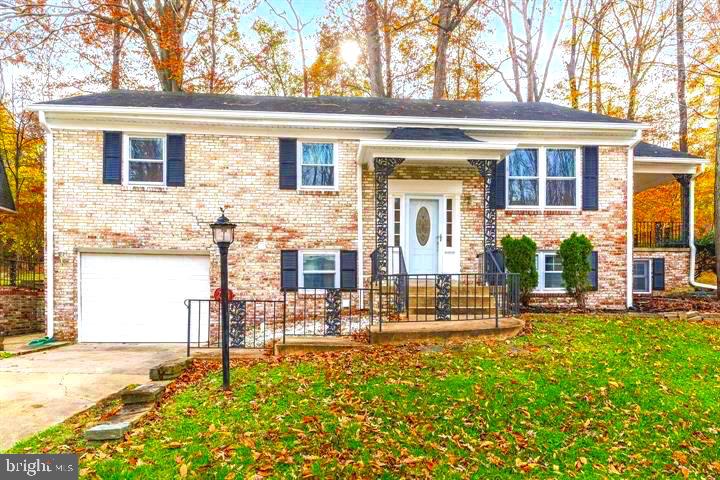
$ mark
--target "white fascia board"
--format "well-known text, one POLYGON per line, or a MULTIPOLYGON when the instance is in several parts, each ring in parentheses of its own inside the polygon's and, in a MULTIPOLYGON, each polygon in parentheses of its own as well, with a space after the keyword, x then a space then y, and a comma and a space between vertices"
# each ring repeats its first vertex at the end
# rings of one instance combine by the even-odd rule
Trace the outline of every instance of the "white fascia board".
POLYGON ((518 143, 468 142, 429 141, 395 140, 364 140, 359 143, 357 158, 359 163, 371 163, 370 159, 379 157, 394 156, 401 157, 407 160, 440 160, 447 161, 480 158, 492 160, 500 160, 517 148, 518 143))
POLYGON ((285 125, 296 123, 311 126, 375 126, 390 128, 401 125, 406 126, 434 126, 512 128, 566 128, 584 130, 630 131, 647 128, 647 125, 634 123, 588 122, 566 122, 539 120, 510 120, 447 118, 402 116, 300 113, 227 110, 192 109, 170 108, 136 107, 82 106, 69 105, 40 104, 30 105, 29 110, 50 113, 63 113, 95 115, 128 116, 138 120, 142 117, 155 120, 164 117, 171 119, 189 118, 194 122, 216 122, 220 120, 245 121, 250 123, 267 125, 276 124, 285 125))
POLYGON ((705 165, 710 162, 706 159, 702 158, 684 157, 645 157, 635 156, 635 163, 652 163, 667 164, 690 165, 705 165))
POLYGON ((10 209, 0 206, 0 212, 10 213, 14 214, 18 212, 15 210, 10 209))

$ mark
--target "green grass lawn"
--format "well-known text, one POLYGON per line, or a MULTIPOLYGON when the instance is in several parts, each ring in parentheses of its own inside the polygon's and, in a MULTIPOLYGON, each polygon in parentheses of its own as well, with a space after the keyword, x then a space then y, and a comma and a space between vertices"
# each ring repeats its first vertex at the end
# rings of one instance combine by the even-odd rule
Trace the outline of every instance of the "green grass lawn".
POLYGON ((91 446, 78 439, 81 425, 99 412, 60 425, 15 446, 12 452, 79 452, 83 476, 106 478, 252 478, 256 475, 285 478, 311 477, 378 477, 489 478, 514 476, 603 478, 694 477, 720 477, 720 327, 662 320, 620 317, 556 316, 534 318, 532 334, 508 341, 488 344, 478 341, 446 345, 442 352, 412 347, 385 348, 280 361, 257 362, 232 369, 233 393, 227 396, 220 392, 221 378, 216 372, 181 391, 159 409, 156 416, 119 443, 91 446))

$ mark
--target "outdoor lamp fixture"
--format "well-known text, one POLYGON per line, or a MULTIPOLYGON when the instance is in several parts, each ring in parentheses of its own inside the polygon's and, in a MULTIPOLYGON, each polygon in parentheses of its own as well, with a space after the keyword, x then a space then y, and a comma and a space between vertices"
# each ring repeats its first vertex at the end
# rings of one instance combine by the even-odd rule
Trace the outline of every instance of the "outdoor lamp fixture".
POLYGON ((222 349, 223 385, 224 390, 229 390, 230 386, 230 376, 229 371, 230 367, 229 342, 228 294, 228 261, 227 261, 229 246, 234 242, 234 232, 236 225, 230 222, 224 213, 224 209, 221 207, 221 215, 211 226, 214 243, 218 246, 221 262, 221 315, 222 349))

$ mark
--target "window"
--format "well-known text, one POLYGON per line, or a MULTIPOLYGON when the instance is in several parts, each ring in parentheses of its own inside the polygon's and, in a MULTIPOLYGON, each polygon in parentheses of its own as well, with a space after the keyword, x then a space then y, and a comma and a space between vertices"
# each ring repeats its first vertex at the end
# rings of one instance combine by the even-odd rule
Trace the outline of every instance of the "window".
POLYGON ((331 143, 309 143, 303 142, 298 150, 300 157, 298 163, 300 183, 301 188, 318 189, 332 189, 336 187, 336 166, 334 145, 331 143))
POLYGON ((339 288, 339 252, 335 251, 325 251, 319 252, 310 251, 306 252, 300 252, 300 287, 321 289, 330 288, 339 288))
POLYGON ((150 184, 165 184, 165 157, 166 159, 165 145, 166 141, 165 136, 129 136, 127 139, 127 171, 126 177, 129 183, 150 184))
POLYGON ((543 148, 536 149, 517 149, 507 156, 507 207, 523 207, 578 208, 578 193, 577 148, 543 148))
POLYGON ((650 293, 651 289, 651 282, 650 284, 651 273, 650 260, 635 260, 633 263, 633 291, 639 293, 650 293))
POLYGON ((554 252, 539 252, 537 258, 538 280, 537 291, 564 291, 564 283, 562 277, 562 265, 560 257, 554 252))
POLYGON ((518 206, 530 206, 539 204, 539 197, 538 154, 538 150, 526 149, 519 149, 512 152, 508 157, 508 187, 509 205, 518 206))
POLYGON ((394 198, 393 209, 393 227, 394 245, 399 247, 401 239, 400 228, 401 202, 401 198, 394 198))
POLYGON ((546 202, 547 206, 576 206, 576 183, 575 160, 575 149, 546 149, 547 161, 546 202))
POLYGON ((453 201, 451 198, 447 198, 446 201, 446 248, 452 248, 453 241, 453 237, 452 233, 453 229, 453 201))

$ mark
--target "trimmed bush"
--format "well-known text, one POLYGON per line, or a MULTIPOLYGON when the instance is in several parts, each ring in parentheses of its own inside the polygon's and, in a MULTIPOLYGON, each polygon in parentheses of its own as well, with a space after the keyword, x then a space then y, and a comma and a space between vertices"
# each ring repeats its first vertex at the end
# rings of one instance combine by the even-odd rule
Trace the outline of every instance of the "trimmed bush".
POLYGON ((593 246, 589 239, 584 235, 579 235, 573 231, 571 236, 562 242, 558 253, 561 259, 563 268, 562 277, 568 294, 574 297, 579 308, 585 308, 585 294, 591 287, 588 279, 588 275, 591 270, 591 266, 588 259, 593 250, 593 246))
POLYGON ((537 245, 532 239, 524 235, 518 239, 514 239, 508 235, 501 240, 505 261, 505 267, 509 272, 519 274, 520 301, 523 305, 527 305, 533 290, 537 287, 538 281, 538 275, 536 261, 537 245))

